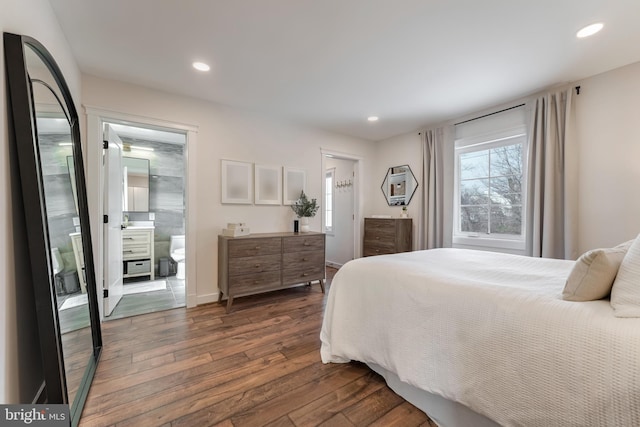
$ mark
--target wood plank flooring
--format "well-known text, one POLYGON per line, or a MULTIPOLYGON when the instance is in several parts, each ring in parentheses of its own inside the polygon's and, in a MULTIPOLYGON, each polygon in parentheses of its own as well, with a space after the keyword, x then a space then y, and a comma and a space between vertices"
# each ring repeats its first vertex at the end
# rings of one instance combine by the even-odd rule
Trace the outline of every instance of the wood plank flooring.
MULTIPOLYGON (((382 378, 362 363, 321 364, 319 334, 326 297, 315 284, 235 300, 231 314, 226 314, 223 305, 211 304, 189 309, 177 309, 110 321, 103 323, 104 350, 80 423, 81 427, 102 426, 198 426, 409 426, 436 426, 427 416, 391 391, 382 378)), ((335 270, 328 269, 329 284, 335 270)))

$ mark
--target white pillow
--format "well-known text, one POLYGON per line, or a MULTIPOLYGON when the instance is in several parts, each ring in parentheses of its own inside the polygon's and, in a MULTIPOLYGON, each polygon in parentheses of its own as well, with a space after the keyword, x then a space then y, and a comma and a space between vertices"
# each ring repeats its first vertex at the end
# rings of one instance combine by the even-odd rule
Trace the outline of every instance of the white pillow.
POLYGON ((619 268, 618 274, 614 282, 611 293, 611 304, 614 309, 614 313, 616 317, 640 317, 640 236, 638 236, 631 245, 619 268))
POLYGON ((609 295, 620 266, 628 249, 633 242, 633 240, 611 248, 606 248, 590 250, 582 255, 576 262, 567 280, 562 294, 564 300, 573 301, 590 301, 602 299, 609 295))

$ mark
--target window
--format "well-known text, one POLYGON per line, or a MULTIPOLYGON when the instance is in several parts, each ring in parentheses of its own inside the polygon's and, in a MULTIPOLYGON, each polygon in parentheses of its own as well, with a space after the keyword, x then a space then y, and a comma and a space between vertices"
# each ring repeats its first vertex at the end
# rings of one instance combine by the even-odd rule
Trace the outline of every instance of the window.
POLYGON ((474 123, 461 130, 456 129, 455 156, 455 184, 453 245, 471 245, 516 250, 523 250, 525 246, 525 205, 527 157, 527 140, 523 117, 510 112, 507 122, 511 127, 505 126, 505 117, 501 117, 502 123, 494 118, 489 121, 474 123))
POLYGON ((333 192, 334 184, 335 168, 326 170, 326 181, 325 204, 324 202, 325 210, 325 232, 329 234, 333 234, 334 222, 334 190, 333 192))

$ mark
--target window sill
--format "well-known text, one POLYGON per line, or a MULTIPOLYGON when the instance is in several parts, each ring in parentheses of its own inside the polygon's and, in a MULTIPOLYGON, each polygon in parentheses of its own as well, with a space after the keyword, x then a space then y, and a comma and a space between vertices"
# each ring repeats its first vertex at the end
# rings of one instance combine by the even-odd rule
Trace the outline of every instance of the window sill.
POLYGON ((452 241, 453 245, 474 246, 485 248, 500 249, 520 251, 524 251, 526 249, 525 240, 498 239, 494 238, 478 237, 454 236, 452 241))

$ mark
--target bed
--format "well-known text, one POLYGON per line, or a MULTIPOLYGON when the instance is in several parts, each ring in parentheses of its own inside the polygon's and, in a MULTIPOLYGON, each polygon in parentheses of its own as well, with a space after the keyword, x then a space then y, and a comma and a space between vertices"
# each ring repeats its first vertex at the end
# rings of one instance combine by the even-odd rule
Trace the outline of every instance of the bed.
POLYGON ((640 319, 615 317, 608 299, 586 302, 570 302, 562 299, 562 290, 575 262, 460 249, 436 249, 357 259, 346 264, 335 275, 329 293, 321 333, 321 356, 324 363, 364 362, 385 377, 390 387, 427 413, 439 426, 640 426, 640 319))

